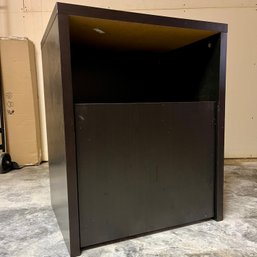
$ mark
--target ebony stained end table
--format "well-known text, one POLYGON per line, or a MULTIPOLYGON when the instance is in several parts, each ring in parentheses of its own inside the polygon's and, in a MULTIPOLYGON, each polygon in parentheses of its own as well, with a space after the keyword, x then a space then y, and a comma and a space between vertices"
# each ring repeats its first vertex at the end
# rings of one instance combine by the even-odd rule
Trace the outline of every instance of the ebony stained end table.
POLYGON ((115 240, 148 233, 210 219, 221 220, 223 215, 223 175, 225 78, 227 25, 223 24, 149 15, 67 4, 57 3, 49 22, 42 41, 42 48, 49 157, 50 181, 52 205, 65 240, 72 256, 80 255, 81 249, 115 240))

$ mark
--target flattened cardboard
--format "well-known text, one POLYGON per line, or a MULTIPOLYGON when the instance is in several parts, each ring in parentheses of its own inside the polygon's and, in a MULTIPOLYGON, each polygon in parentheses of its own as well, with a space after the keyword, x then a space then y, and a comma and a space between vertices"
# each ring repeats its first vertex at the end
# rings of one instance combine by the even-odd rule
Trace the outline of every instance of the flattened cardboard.
POLYGON ((40 164, 41 160, 41 147, 40 132, 39 113, 37 87, 37 82, 35 58, 35 50, 32 42, 25 38, 3 38, 0 42, 1 70, 4 110, 7 152, 11 155, 12 159, 22 165, 33 165, 40 164))

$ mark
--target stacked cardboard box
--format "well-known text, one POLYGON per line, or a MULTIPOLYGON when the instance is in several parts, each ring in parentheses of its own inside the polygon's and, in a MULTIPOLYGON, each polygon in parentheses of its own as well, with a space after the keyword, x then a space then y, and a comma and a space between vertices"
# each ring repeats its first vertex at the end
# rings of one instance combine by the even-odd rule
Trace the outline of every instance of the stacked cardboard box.
POLYGON ((1 38, 0 43, 1 77, 3 104, 2 109, 3 107, 5 121, 6 143, 7 152, 11 155, 12 159, 22 165, 33 165, 41 163, 41 148, 39 114, 38 102, 36 69, 35 56, 35 51, 33 43, 29 40, 25 38, 1 38))

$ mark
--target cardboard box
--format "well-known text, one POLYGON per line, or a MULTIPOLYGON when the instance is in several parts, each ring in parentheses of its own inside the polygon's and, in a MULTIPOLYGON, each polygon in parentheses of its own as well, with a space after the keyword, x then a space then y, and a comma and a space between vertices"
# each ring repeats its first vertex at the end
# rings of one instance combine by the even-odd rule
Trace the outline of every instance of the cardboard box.
POLYGON ((6 138, 6 150, 11 156, 13 161, 17 162, 21 165, 33 165, 40 164, 41 160, 41 149, 40 130, 39 113, 37 87, 37 82, 35 56, 35 50, 32 42, 25 38, 1 38, 0 43, 1 69, 2 85, 6 138))

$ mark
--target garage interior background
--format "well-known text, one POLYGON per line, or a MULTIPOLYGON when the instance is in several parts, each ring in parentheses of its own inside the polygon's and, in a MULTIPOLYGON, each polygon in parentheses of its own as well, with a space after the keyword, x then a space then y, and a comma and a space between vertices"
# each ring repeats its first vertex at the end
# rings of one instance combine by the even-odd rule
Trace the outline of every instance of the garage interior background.
MULTIPOLYGON (((187 0, 183 1, 179 0, 162 0, 158 1, 152 0, 140 0, 136 1, 122 0, 101 0, 97 1, 91 0, 63 0, 63 2, 114 9, 159 15, 227 23, 229 31, 228 36, 227 69, 226 108, 225 137, 225 158, 246 158, 257 157, 257 44, 257 1, 249 0, 187 0)), ((56 1, 52 0, 0 0, 0 36, 5 37, 10 36, 27 37, 35 44, 36 52, 40 113, 43 160, 47 160, 47 148, 43 84, 42 71, 41 50, 40 43, 52 10, 56 1)))

